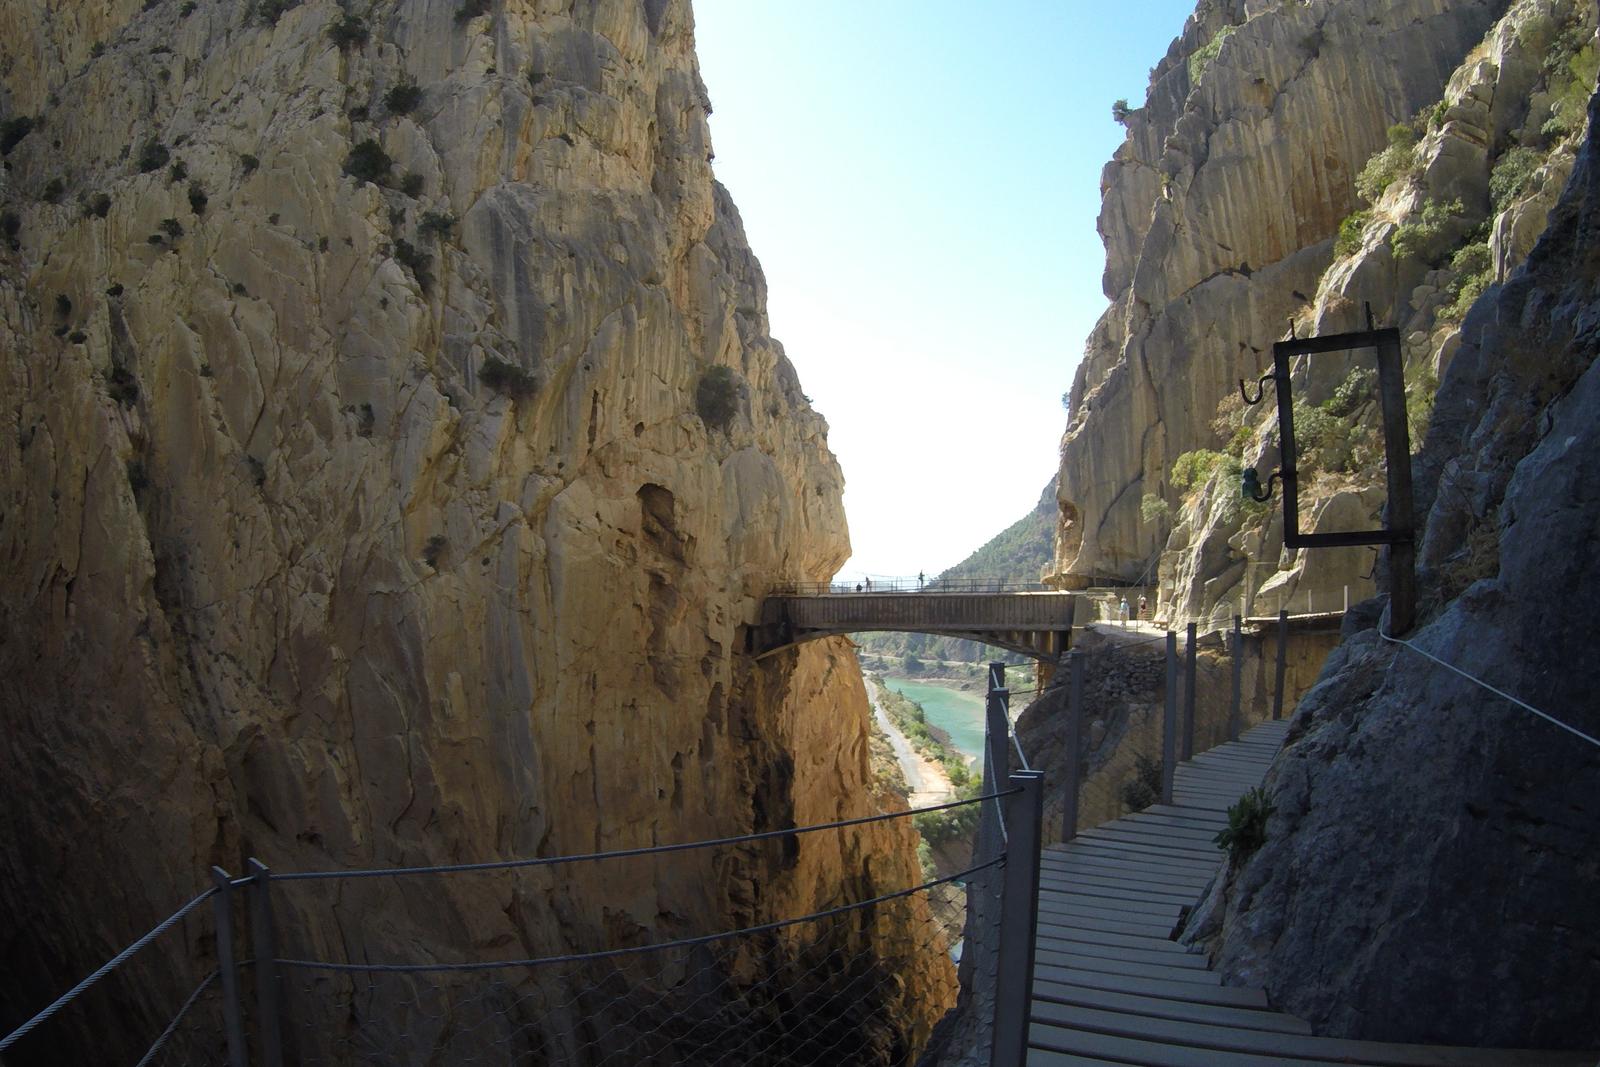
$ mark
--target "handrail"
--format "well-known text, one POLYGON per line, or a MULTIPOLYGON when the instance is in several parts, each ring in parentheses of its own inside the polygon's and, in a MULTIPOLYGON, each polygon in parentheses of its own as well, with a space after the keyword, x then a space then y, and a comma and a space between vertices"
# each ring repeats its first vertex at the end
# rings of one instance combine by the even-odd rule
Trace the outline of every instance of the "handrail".
POLYGON ((272 882, 278 882, 481 872, 561 865, 579 862, 594 862, 651 855, 657 855, 746 843, 887 821, 998 799, 1017 792, 1016 788, 904 811, 750 834, 665 845, 561 856, 459 864, 331 871, 273 873, 272 882))
MULTIPOLYGON (((450 963, 395 964, 375 963, 341 963, 330 961, 275 958, 272 962, 286 967, 356 973, 415 973, 453 971, 481 971, 512 967, 528 967, 561 963, 584 962, 635 954, 695 946, 816 921, 913 895, 946 884, 969 878, 981 870, 1004 865, 1006 856, 1000 856, 950 875, 929 881, 907 889, 801 916, 734 930, 658 943, 638 945, 592 952, 523 959, 450 963)), ((999 795, 1009 795, 1022 792, 1020 788, 1014 787, 999 795)))
POLYGON ((1014 581, 998 578, 956 578, 946 579, 890 578, 870 577, 859 582, 839 581, 793 582, 776 584, 770 591, 770 596, 835 596, 889 593, 912 594, 960 594, 1056 592, 1040 582, 1014 581))

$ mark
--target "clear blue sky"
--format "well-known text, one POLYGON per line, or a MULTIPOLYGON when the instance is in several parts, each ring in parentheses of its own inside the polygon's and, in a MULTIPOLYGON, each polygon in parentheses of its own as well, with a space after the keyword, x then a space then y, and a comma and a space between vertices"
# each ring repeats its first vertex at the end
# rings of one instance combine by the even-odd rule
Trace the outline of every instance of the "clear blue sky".
POLYGON ((1107 304, 1099 286, 1105 256, 1096 230, 1100 171, 1123 138, 1109 111, 1117 97, 1141 106, 1149 73, 1193 9, 1193 0, 1140 0, 1110 4, 1063 0, 964 0, 694 0, 698 54, 711 100, 715 174, 731 191, 767 277, 772 330, 796 366, 805 390, 831 425, 830 442, 843 467, 854 556, 842 575, 934 573, 955 563, 1030 509, 1054 469, 1066 415, 1061 403, 1088 333, 1107 304))

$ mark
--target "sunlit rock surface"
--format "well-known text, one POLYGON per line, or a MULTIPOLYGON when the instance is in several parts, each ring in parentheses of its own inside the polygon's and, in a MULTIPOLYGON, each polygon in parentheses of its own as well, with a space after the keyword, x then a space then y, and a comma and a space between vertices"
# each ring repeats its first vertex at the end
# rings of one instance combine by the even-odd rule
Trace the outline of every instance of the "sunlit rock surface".
MULTIPOLYGON (((764 282, 731 202, 715 180, 687 1, 498 2, 464 19, 454 3, 381 2, 362 12, 368 39, 340 48, 329 33, 342 8, 309 0, 271 20, 244 1, 17 0, 0 5, 0 104, 37 124, 10 149, 0 187, 15 246, 0 249, 0 614, 0 765, 9 798, 0 831, 0 909, 8 914, 7 1020, 65 986, 203 886, 211 862, 237 872, 250 854, 281 870, 438 863, 612 850, 868 814, 867 705, 848 645, 829 640, 755 664, 743 656, 743 630, 773 582, 827 578, 848 555, 839 470, 784 351, 768 334, 764 282), (697 414, 696 389, 710 367, 732 368, 737 411, 724 427, 697 414), (347 174, 366 140, 377 183, 347 174), (414 83, 421 99, 404 115, 390 90, 414 83)), ((308 950, 348 958, 516 956, 694 934, 831 906, 917 881, 913 831, 897 825, 810 836, 797 845, 688 856, 618 875, 591 866, 517 879, 363 885, 335 903, 286 895, 279 905, 308 950)), ((928 953, 902 968, 895 1027, 914 1044, 953 996, 949 963, 928 953)), ((914 929, 886 912, 871 938, 888 954, 908 952, 914 929)))

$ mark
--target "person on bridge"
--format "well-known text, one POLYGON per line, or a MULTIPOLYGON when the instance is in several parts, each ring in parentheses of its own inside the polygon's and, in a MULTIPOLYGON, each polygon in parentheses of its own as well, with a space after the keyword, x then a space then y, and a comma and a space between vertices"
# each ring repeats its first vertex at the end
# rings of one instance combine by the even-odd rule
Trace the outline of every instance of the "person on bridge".
POLYGON ((872 591, 872 583, 870 577, 866 577, 865 582, 866 591, 869 593, 872 591))
POLYGON ((1119 607, 1119 620, 1123 627, 1126 627, 1129 617, 1129 604, 1125 597, 1121 599, 1119 607))
POLYGON ((920 592, 923 588, 924 580, 924 573, 921 571, 919 571, 918 578, 918 586, 920 592))
POLYGON ((1138 620, 1142 621, 1146 619, 1148 602, 1146 595, 1141 595, 1138 602, 1138 620))

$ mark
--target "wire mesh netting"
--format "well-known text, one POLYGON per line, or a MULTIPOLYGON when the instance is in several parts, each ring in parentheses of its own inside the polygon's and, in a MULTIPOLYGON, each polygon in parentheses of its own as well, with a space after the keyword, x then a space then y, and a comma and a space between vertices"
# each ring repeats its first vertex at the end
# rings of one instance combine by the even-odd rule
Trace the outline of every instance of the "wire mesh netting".
POLYGON ((567 1064, 591 1067, 640 1064, 761 1065, 837 1064, 892 1065, 915 1063, 938 1015, 918 1000, 931 988, 954 998, 954 962, 963 944, 958 911, 931 906, 927 888, 894 899, 778 926, 655 947, 582 954, 501 967, 482 960, 464 964, 384 965, 382 971, 284 965, 286 1048, 292 1061, 308 1064, 567 1064))
POLYGON ((215 935, 214 916, 206 893, 179 910, 43 1010, 38 1015, 4 1037, 0 1057, 10 1067, 72 1063, 126 1064, 141 1067, 177 1067, 226 1062, 219 982, 215 971, 198 962, 214 953, 215 935))

